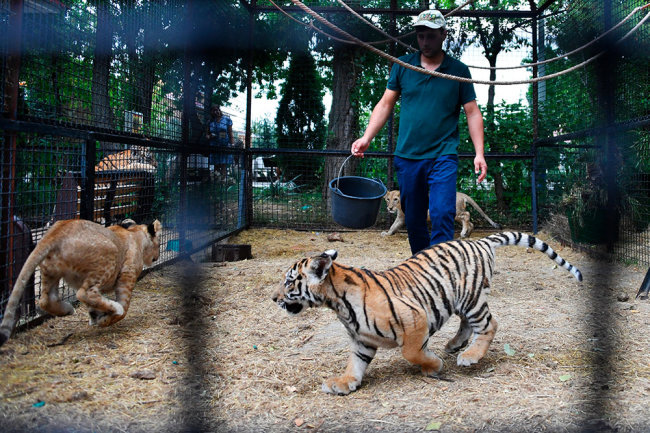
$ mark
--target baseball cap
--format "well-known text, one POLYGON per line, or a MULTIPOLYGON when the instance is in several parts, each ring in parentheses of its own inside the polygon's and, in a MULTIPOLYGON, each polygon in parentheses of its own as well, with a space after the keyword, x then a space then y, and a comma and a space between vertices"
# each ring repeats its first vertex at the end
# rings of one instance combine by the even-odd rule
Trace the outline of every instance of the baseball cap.
POLYGON ((437 10, 425 10, 419 14, 413 26, 415 27, 419 26, 423 26, 434 29, 442 28, 446 28, 446 22, 441 12, 437 10))

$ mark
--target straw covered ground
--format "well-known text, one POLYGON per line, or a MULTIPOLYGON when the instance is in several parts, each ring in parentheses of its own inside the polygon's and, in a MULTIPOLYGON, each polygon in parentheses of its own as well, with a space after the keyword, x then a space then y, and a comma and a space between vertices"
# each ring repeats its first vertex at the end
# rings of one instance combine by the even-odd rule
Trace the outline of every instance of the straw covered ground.
POLYGON ((253 259, 222 264, 202 261, 199 257, 147 274, 137 285, 129 313, 123 321, 107 329, 89 328, 86 307, 79 306, 74 316, 53 319, 33 329, 19 333, 0 349, 0 419, 3 431, 122 431, 317 432, 516 431, 650 431, 647 411, 650 395, 650 301, 633 299, 647 269, 596 262, 542 234, 562 256, 581 269, 586 280, 581 284, 541 253, 511 246, 497 250, 497 265, 489 302, 500 328, 487 356, 475 367, 456 367, 455 357, 442 351, 445 343, 454 334, 459 321, 453 318, 428 344, 445 362, 442 379, 425 378, 395 350, 379 350, 365 377, 361 388, 347 397, 322 394, 321 381, 344 370, 348 353, 346 334, 331 310, 315 308, 292 318, 270 301, 271 290, 283 280, 284 272, 296 260, 308 254, 332 248, 339 250, 338 262, 381 271, 409 257, 405 233, 385 238, 376 231, 340 233, 340 241, 328 241, 328 233, 251 229, 228 242, 252 245, 253 259))

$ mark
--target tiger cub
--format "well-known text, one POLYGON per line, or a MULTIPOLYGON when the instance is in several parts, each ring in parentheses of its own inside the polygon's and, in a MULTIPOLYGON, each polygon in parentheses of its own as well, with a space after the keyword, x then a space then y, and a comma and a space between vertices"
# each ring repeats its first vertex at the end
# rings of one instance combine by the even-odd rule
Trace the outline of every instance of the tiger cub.
POLYGON ((145 171, 151 173, 155 173, 157 166, 157 162, 152 153, 149 149, 143 146, 132 146, 132 148, 119 152, 110 154, 102 158, 95 167, 95 172, 98 173, 104 171, 145 171))
POLYGON ((329 250, 320 255, 298 261, 287 271, 284 283, 272 294, 272 300, 291 314, 297 314, 307 307, 326 306, 335 311, 339 319, 347 329, 352 341, 351 351, 345 372, 340 376, 327 379, 321 387, 324 392, 342 395, 355 391, 361 383, 365 371, 379 347, 400 347, 405 360, 420 366, 425 375, 434 376, 442 370, 442 360, 426 348, 429 339, 454 313, 460 317, 461 323, 456 335, 447 344, 445 350, 451 354, 470 344, 457 358, 457 365, 468 366, 476 363, 485 356, 497 329, 497 322, 490 313, 486 300, 495 264, 495 248, 510 245, 534 248, 547 254, 550 258, 573 274, 578 281, 582 281, 582 275, 578 269, 564 260, 546 243, 530 235, 513 232, 504 232, 476 240, 466 241, 457 240, 435 245, 419 252, 394 268, 379 272, 336 264, 337 251, 329 250))
POLYGON ((73 313, 74 309, 71 304, 60 299, 58 287, 61 278, 78 291, 75 298, 89 306, 90 325, 108 326, 124 318, 129 307, 133 288, 145 264, 150 265, 159 258, 159 237, 162 227, 158 219, 149 225, 137 225, 132 220, 106 228, 89 220, 59 220, 49 229, 29 256, 18 277, 8 300, 4 316, 0 325, 0 347, 9 339, 16 322, 16 312, 27 282, 38 266, 40 270, 42 287, 39 302, 40 308, 54 316, 65 316, 73 313), (115 291, 116 301, 105 298, 101 293, 115 291))

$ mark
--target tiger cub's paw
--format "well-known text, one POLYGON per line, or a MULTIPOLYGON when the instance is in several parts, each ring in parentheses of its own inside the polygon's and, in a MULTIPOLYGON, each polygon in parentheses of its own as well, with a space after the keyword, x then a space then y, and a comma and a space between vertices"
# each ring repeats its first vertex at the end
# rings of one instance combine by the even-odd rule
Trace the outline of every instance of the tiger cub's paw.
POLYGON ((342 376, 340 377, 333 377, 326 380, 322 385, 322 390, 327 393, 339 395, 346 395, 351 392, 355 391, 360 383, 357 379, 352 376, 342 376))
POLYGON ((482 356, 477 355, 472 351, 467 350, 458 355, 457 360, 457 366, 469 366, 478 363, 482 356))
POLYGON ((447 342, 444 350, 448 353, 452 354, 457 352, 461 349, 465 348, 468 344, 468 340, 458 340, 455 338, 447 342))
POLYGON ((423 375, 430 377, 438 377, 440 372, 442 371, 443 365, 443 361, 437 357, 433 358, 431 363, 426 366, 422 365, 421 368, 423 375))

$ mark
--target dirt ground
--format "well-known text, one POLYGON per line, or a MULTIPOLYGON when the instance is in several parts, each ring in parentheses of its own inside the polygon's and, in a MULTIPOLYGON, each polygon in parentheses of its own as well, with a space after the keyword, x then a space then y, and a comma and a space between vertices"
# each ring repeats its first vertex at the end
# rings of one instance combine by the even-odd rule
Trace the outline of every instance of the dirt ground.
POLYGON ((444 343, 454 335, 459 322, 453 318, 428 344, 445 362, 442 379, 426 378, 396 350, 379 349, 358 391, 348 396, 331 396, 321 392, 321 381, 344 370, 348 352, 346 334, 331 310, 311 309, 299 316, 289 316, 270 301, 271 292, 291 263, 308 254, 336 248, 341 263, 379 270, 395 265, 410 255, 404 233, 383 239, 377 231, 341 232, 342 241, 328 242, 327 233, 251 229, 228 242, 252 245, 253 259, 222 264, 205 262, 199 257, 147 274, 137 285, 129 313, 123 321, 105 330, 88 327, 86 307, 79 306, 74 316, 53 319, 33 329, 18 333, 0 351, 0 431, 150 432, 155 431, 282 432, 361 432, 640 431, 650 430, 647 412, 650 396, 650 301, 634 299, 647 269, 600 263, 541 234, 563 257, 581 269, 585 280, 581 284, 541 253, 511 246, 497 250, 497 264, 489 302, 500 327, 487 356, 475 367, 457 367, 454 356, 444 353, 444 343))

